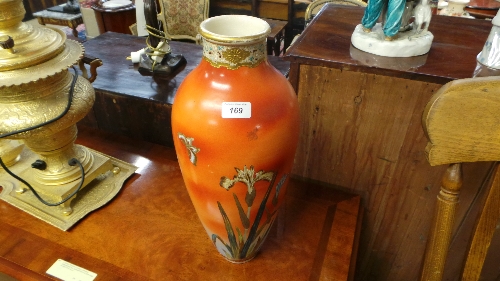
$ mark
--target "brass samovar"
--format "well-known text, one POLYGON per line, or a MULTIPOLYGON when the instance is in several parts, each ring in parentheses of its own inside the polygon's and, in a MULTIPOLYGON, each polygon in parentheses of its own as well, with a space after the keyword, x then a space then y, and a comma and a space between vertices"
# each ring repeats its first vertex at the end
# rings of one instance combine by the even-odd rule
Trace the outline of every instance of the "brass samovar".
POLYGON ((9 163, 4 162, 6 169, 0 168, 0 185, 3 189, 0 198, 5 201, 45 221, 65 230, 88 213, 112 199, 120 189, 123 183, 135 170, 134 166, 74 143, 77 136, 76 122, 85 117, 92 107, 95 97, 91 83, 83 77, 68 69, 82 60, 84 53, 84 48, 79 42, 66 39, 65 33, 60 30, 42 26, 38 27, 22 22, 25 12, 22 0, 0 0, 0 157, 7 159, 9 163), (22 149, 21 141, 27 148, 22 149))

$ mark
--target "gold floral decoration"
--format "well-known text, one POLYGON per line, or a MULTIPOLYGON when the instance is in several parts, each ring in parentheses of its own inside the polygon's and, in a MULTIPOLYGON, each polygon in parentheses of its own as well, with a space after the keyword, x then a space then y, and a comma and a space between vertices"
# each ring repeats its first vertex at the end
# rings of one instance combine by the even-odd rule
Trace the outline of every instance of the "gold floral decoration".
POLYGON ((183 143, 186 147, 189 157, 191 163, 196 166, 197 160, 197 158, 196 154, 201 150, 193 145, 194 138, 191 138, 187 137, 181 133, 177 133, 179 138, 183 143))
POLYGON ((242 61, 251 54, 249 51, 247 51, 237 48, 230 48, 221 53, 223 57, 223 58, 230 62, 234 64, 240 63, 242 61))

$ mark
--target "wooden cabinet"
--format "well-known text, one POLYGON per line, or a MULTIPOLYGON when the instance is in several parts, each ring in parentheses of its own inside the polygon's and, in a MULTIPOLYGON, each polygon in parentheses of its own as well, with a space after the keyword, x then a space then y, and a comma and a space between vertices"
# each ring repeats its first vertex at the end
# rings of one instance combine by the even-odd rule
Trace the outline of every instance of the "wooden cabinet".
MULTIPOLYGON (((430 167, 426 160, 424 152, 427 141, 421 126, 421 114, 431 95, 447 82, 455 79, 472 77, 477 66, 476 57, 482 48, 491 28, 491 22, 451 17, 433 16, 429 30, 435 35, 431 51, 423 56, 408 58, 391 58, 376 56, 359 51, 350 44, 351 34, 363 15, 363 8, 329 5, 311 22, 284 58, 291 62, 290 79, 298 95, 301 112, 301 136, 294 168, 295 175, 314 180, 362 195, 366 210, 358 257, 357 280, 416 280, 422 260, 436 196, 445 166, 430 167)), ((469 229, 459 226, 467 221, 467 212, 487 175, 491 162, 466 165, 465 171, 468 181, 464 186, 456 229, 456 237, 465 239, 455 241, 450 259, 454 259, 447 268, 448 277, 458 272, 469 229)))
POLYGON ((136 12, 135 5, 131 4, 126 6, 114 9, 105 8, 97 2, 92 7, 95 13, 96 19, 100 34, 110 31, 115 32, 126 34, 131 34, 129 27, 136 22, 136 12))

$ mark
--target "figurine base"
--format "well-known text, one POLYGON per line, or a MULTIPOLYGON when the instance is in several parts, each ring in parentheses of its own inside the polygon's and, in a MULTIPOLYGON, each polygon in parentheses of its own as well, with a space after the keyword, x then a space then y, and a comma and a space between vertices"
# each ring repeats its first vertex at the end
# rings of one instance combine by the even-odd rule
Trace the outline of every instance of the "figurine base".
POLYGON ((358 24, 353 33, 351 39, 352 45, 358 49, 371 54, 388 57, 406 57, 419 56, 428 53, 431 47, 434 36, 430 31, 423 31, 419 34, 414 30, 398 33, 392 41, 385 40, 381 24, 377 23, 370 32, 363 31, 362 25, 358 24))
POLYGON ((183 55, 179 54, 173 54, 169 53, 163 58, 162 62, 155 65, 154 70, 153 69, 152 61, 147 55, 143 54, 141 58, 140 64, 138 70, 141 75, 146 76, 150 76, 159 77, 165 79, 170 79, 176 76, 179 72, 183 70, 187 62, 183 55))
POLYGON ((391 69, 401 71, 410 71, 411 69, 415 69, 424 65, 427 59, 427 55, 416 56, 410 57, 401 57, 396 60, 394 58, 381 56, 376 55, 362 51, 358 49, 351 45, 349 50, 351 58, 357 60, 360 64, 365 65, 372 67, 391 69))
MULTIPOLYGON (((491 55, 490 53, 485 52, 485 50, 482 50, 477 56, 477 62, 483 66, 495 70, 500 70, 500 59, 498 55, 498 54, 491 55)), ((493 50, 497 52, 499 51, 497 50, 493 50)))
MULTIPOLYGON (((110 201, 121 189, 126 179, 132 175, 138 167, 108 156, 96 151, 86 148, 96 157, 109 159, 112 165, 112 169, 103 173, 94 179, 78 192, 70 204, 73 210, 70 215, 65 215, 60 208, 45 205, 38 200, 31 191, 17 192, 24 189, 24 185, 9 175, 4 170, 0 170, 0 186, 3 188, 0 193, 0 199, 54 226, 62 230, 66 231, 85 216, 110 201)), ((18 162, 9 169, 16 174, 20 174, 27 167, 39 157, 28 149, 24 149, 18 162)))

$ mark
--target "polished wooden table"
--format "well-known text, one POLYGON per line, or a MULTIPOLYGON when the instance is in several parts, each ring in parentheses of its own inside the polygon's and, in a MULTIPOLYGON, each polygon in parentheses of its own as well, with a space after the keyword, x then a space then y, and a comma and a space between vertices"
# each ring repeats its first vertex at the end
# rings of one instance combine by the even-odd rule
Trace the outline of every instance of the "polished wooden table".
POLYGON ((317 185, 296 180, 291 181, 283 208, 259 254, 252 261, 242 264, 234 264, 225 260, 216 250, 197 217, 184 185, 174 149, 86 127, 79 126, 78 143, 136 165, 138 169, 112 201, 89 215, 66 232, 33 217, 0 200, 0 270, 20 280, 49 280, 45 271, 59 258, 98 274, 96 280, 322 280, 352 280, 356 258, 357 242, 361 222, 360 197, 317 185))
MULTIPOLYGON (((193 43, 189 43, 174 41, 170 42, 173 53, 183 55, 187 61, 186 67, 172 79, 164 79, 160 77, 142 76, 138 71, 138 65, 126 60, 130 53, 146 47, 145 38, 112 32, 107 32, 88 41, 84 44, 86 54, 99 58, 103 61, 103 65, 97 69, 98 75, 93 85, 96 92, 96 99, 93 109, 83 122, 87 125, 105 130, 164 145, 173 146, 173 141, 170 126, 170 113, 177 89, 183 80, 199 63, 202 57, 202 47, 193 43)), ((279 70, 283 75, 287 75, 290 63, 274 56, 268 56, 269 62, 279 70)))
MULTIPOLYGON (((452 80, 474 76, 479 66, 475 58, 482 49, 491 29, 491 21, 443 16, 433 16, 429 28, 434 37, 430 52, 424 55, 410 58, 388 58, 365 53, 353 47, 351 43, 351 35, 363 16, 364 8, 327 5, 312 21, 283 58, 291 62, 289 79, 297 92, 301 114, 301 134, 293 172, 302 177, 328 183, 363 195, 367 210, 364 221, 357 270, 357 279, 374 281, 397 280, 417 280, 433 213, 435 199, 440 187, 442 175, 446 167, 430 167, 425 156, 426 137, 421 126, 422 111, 432 95, 446 83, 452 80)), ((477 202, 478 195, 491 163, 467 164, 464 177, 469 181, 464 184, 457 220, 464 223, 456 226, 456 238, 452 247, 451 262, 446 268, 447 274, 459 273, 468 233, 472 227, 466 223, 475 215, 468 209, 477 202)), ((457 280, 453 276, 443 280, 457 280)))
POLYGON ((479 19, 492 19, 497 13, 500 7, 500 2, 495 0, 471 0, 469 4, 468 3, 465 9, 465 11, 466 11, 472 16, 479 19))

